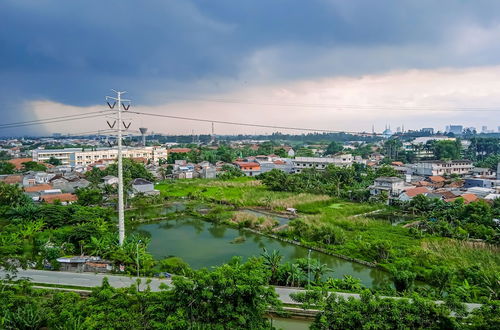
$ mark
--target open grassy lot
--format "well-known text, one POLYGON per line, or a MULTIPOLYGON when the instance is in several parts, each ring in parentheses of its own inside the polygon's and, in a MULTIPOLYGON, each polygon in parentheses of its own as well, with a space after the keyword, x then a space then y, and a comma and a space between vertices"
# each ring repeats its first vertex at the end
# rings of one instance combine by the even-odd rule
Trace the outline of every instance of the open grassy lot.
POLYGON ((162 196, 175 198, 182 197, 187 197, 196 199, 202 201, 225 202, 240 207, 249 207, 253 206, 266 207, 272 210, 284 210, 289 207, 294 207, 301 203, 330 200, 330 196, 310 194, 301 194, 285 192, 276 192, 267 190, 259 181, 248 178, 240 178, 226 181, 218 180, 205 180, 201 179, 191 180, 179 180, 172 182, 166 182, 156 185, 156 189, 160 190, 162 196))

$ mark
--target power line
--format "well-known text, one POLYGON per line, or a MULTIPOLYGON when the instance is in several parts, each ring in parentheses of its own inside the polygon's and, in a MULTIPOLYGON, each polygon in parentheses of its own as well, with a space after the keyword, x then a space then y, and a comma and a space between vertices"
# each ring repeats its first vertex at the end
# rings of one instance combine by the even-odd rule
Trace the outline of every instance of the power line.
MULTIPOLYGON (((240 126, 255 127, 265 128, 280 129, 292 130, 305 131, 322 132, 331 133, 343 133, 368 135, 374 135, 373 133, 365 132, 342 131, 338 130, 333 130, 313 128, 294 127, 258 124, 247 123, 228 121, 224 121, 209 119, 204 119, 188 117, 177 116, 171 115, 158 114, 136 111, 130 111, 130 113, 139 114, 150 116, 159 117, 192 121, 202 122, 206 122, 224 124, 240 126)), ((375 135, 383 135, 379 133, 375 133, 375 135)))
POLYGON ((93 118, 97 117, 104 116, 104 111, 100 111, 98 112, 93 112, 84 114, 54 117, 45 119, 41 119, 29 121, 20 122, 4 124, 0 124, 0 129, 5 129, 37 125, 54 123, 67 121, 71 121, 83 119, 93 118), (99 112, 101 114, 95 114, 99 112))

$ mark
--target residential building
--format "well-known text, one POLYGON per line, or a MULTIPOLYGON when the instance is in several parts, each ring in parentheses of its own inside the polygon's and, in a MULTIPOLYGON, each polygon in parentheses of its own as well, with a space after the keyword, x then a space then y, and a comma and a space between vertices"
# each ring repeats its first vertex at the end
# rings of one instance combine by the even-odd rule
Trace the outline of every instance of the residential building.
POLYGON ((101 179, 105 185, 114 185, 118 184, 118 178, 116 176, 108 175, 106 176, 105 176, 101 179))
POLYGON ((408 189, 402 193, 399 197, 400 200, 403 201, 409 201, 418 195, 422 195, 426 196, 432 192, 427 188, 425 187, 415 187, 417 188, 408 189))
POLYGON ((453 175, 451 174, 461 175, 465 175, 470 173, 473 168, 472 161, 468 160, 453 160, 449 161, 421 161, 413 165, 413 170, 417 175, 432 176, 453 175))
POLYGON ((344 154, 326 158, 318 157, 297 157, 292 160, 293 164, 293 172, 298 173, 307 168, 314 168, 318 170, 324 170, 328 165, 343 166, 350 166, 354 161, 354 157, 350 154, 344 154))
POLYGON ((133 195, 137 194, 152 195, 159 195, 160 191, 154 189, 154 184, 151 182, 147 180, 141 178, 137 178, 132 181, 132 193, 133 195))
POLYGON ((246 176, 255 176, 261 173, 261 167, 259 163, 258 162, 248 161, 235 161, 234 164, 239 167, 238 168, 244 172, 246 176))
POLYGON ((71 204, 77 201, 78 200, 77 196, 70 193, 45 193, 47 194, 42 194, 40 197, 40 201, 43 202, 51 204, 56 203, 54 202, 59 201, 62 205, 66 205, 71 204))
POLYGON ((400 178, 396 177, 380 177, 375 180, 373 185, 369 187, 371 195, 378 195, 385 191, 390 196, 399 196, 404 190, 408 188, 405 184, 404 180, 400 178))
POLYGON ((471 177, 473 178, 465 178, 464 188, 480 187, 484 188, 488 188, 492 189, 493 188, 500 187, 500 180, 493 179, 489 178, 475 177, 471 177))
MULTIPOLYGON (((59 159, 63 165, 69 165, 73 166, 80 165, 89 165, 102 160, 115 160, 118 156, 118 148, 96 148, 92 150, 86 150, 82 148, 66 148, 64 149, 35 149, 32 153, 32 161, 44 162, 47 161, 52 157, 59 159)), ((143 158, 154 163, 158 162, 159 159, 167 159, 167 149, 160 147, 143 147, 137 148, 127 147, 123 147, 122 154, 124 158, 143 158)))

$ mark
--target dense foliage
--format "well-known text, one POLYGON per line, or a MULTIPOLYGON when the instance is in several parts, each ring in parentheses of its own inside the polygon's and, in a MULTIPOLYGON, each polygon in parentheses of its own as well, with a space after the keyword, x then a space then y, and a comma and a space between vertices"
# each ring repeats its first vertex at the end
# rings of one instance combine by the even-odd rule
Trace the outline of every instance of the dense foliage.
POLYGON ((398 176, 397 172, 391 167, 383 166, 375 170, 360 164, 354 164, 353 166, 343 167, 329 165, 322 171, 311 168, 295 174, 289 174, 276 169, 270 171, 259 175, 257 178, 261 180, 270 190, 277 191, 297 192, 300 193, 305 192, 319 194, 326 194, 338 197, 343 197, 348 199, 361 201, 369 199, 369 194, 366 188, 371 184, 376 177, 383 176, 398 176))
POLYGON ((402 209, 407 212, 420 215, 421 220, 412 227, 419 232, 461 239, 473 238, 482 239, 492 243, 500 244, 500 226, 494 219, 500 218, 500 199, 497 199, 490 203, 481 200, 467 204, 460 198, 452 202, 445 202, 439 199, 432 199, 422 195, 418 195, 409 202, 402 205, 402 209))
POLYGON ((101 287, 95 288, 87 299, 82 299, 75 293, 50 292, 37 290, 21 285, 9 286, 1 285, 0 290, 0 327, 10 329, 37 329, 45 327, 52 329, 235 329, 256 329, 269 328, 270 324, 265 315, 269 307, 279 310, 280 306, 273 288, 267 287, 266 274, 259 260, 254 259, 244 263, 236 259, 228 264, 216 268, 212 271, 203 270, 193 272, 189 278, 173 277, 173 289, 156 292, 147 291, 140 292, 134 287, 122 289, 112 288, 105 279, 101 287))

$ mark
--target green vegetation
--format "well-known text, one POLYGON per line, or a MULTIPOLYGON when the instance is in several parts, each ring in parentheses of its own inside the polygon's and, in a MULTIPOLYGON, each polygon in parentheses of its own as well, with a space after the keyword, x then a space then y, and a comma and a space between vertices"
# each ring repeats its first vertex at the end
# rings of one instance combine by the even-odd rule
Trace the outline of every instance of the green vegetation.
POLYGON ((450 299, 444 304, 438 305, 431 301, 423 299, 417 295, 412 295, 411 299, 391 299, 378 297, 368 292, 363 292, 360 299, 350 298, 346 299, 334 294, 327 297, 323 291, 309 291, 294 295, 296 301, 303 303, 305 309, 312 306, 321 310, 310 329, 422 329, 496 329, 500 324, 500 319, 498 315, 499 307, 498 302, 492 302, 473 312, 471 317, 465 319, 464 307, 450 299), (452 312, 456 313, 453 318, 452 312))
POLYGON ((0 283, 0 306, 0 327, 8 329, 158 329, 261 329, 270 327, 269 321, 265 317, 267 310, 271 308, 278 311, 281 307, 273 288, 267 285, 267 274, 260 260, 254 259, 242 264, 238 258, 229 263, 210 271, 205 270, 193 271, 189 278, 173 277, 174 288, 156 292, 147 291, 140 292, 134 287, 119 289, 112 288, 105 279, 101 287, 94 288, 88 298, 82 299, 76 293, 54 292, 47 290, 36 290, 24 284, 9 286, 0 283))
MULTIPOLYGON (((493 216, 498 217, 498 208, 482 202, 467 204, 460 202, 442 204, 436 201, 415 199, 412 203, 391 207, 375 203, 361 203, 321 194, 290 192, 291 184, 275 184, 271 179, 299 181, 299 187, 318 186, 323 190, 322 174, 312 173, 297 175, 287 175, 281 172, 269 172, 268 176, 262 176, 262 181, 243 178, 222 181, 198 180, 180 180, 173 183, 163 183, 156 186, 166 198, 177 198, 186 195, 194 201, 227 205, 217 210, 212 210, 207 220, 216 219, 231 225, 246 226, 265 231, 270 227, 261 225, 266 221, 265 217, 250 217, 246 215, 227 215, 231 207, 263 207, 270 210, 283 211, 287 208, 296 208, 299 217, 289 222, 289 227, 274 233, 284 238, 299 241, 302 245, 319 248, 329 252, 374 263, 391 273, 399 291, 403 292, 417 290, 423 294, 438 298, 451 293, 468 301, 476 301, 497 297, 490 292, 500 291, 497 280, 500 273, 500 263, 497 245, 498 230, 493 227, 493 216), (475 243, 464 241, 468 236, 447 235, 441 228, 461 228, 458 233, 464 230, 472 237, 489 239, 491 243, 475 243), (429 290, 412 286, 414 279, 434 285, 429 290), (434 282, 439 271, 441 275, 451 272, 444 284, 434 282), (395 219, 405 219, 401 224, 394 225, 384 218, 388 215, 395 219), (464 294, 468 285, 474 293, 464 294), (439 270, 433 269, 436 264, 445 268, 439 270), (377 213, 386 214, 379 218, 377 213)), ((387 286, 383 289, 386 294, 398 294, 387 286)), ((335 184, 333 189, 326 190, 336 194, 335 184)), ((281 279, 279 283, 286 284, 286 280, 281 279)))
POLYGON ((40 171, 44 171, 46 170, 46 166, 44 164, 33 161, 30 161, 22 163, 23 167, 23 172, 33 171, 37 172, 40 171))
POLYGON ((15 166, 11 163, 3 161, 1 161, 0 164, 0 174, 4 175, 5 174, 13 174, 15 169, 15 166))

